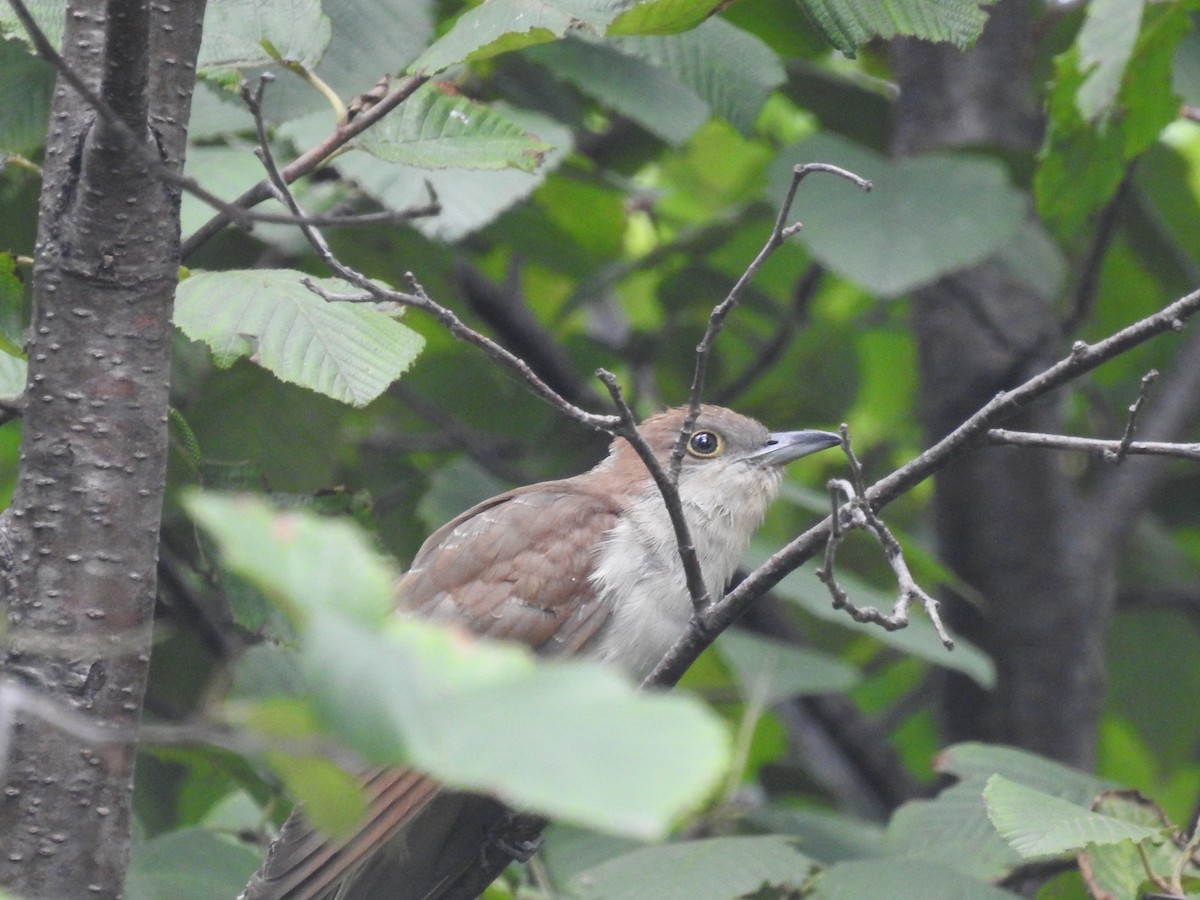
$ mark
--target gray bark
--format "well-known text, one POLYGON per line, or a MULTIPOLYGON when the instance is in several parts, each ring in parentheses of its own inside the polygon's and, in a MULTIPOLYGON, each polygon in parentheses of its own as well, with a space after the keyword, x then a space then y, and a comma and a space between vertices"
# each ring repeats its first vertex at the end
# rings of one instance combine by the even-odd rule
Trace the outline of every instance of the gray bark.
POLYGON ((118 897, 128 859, 134 751, 130 736, 138 721, 149 660, 159 523, 165 475, 172 304, 179 261, 179 197, 126 137, 132 129, 148 152, 178 170, 182 164, 204 0, 82 0, 68 4, 63 52, 67 65, 114 110, 115 121, 101 116, 59 76, 51 113, 33 278, 34 311, 28 347, 29 368, 18 483, 4 526, 10 551, 4 674, 31 689, 42 703, 65 706, 101 730, 115 726, 124 731, 121 741, 88 740, 54 728, 32 709, 23 711, 13 727, 0 807, 0 884, 26 898, 118 897))

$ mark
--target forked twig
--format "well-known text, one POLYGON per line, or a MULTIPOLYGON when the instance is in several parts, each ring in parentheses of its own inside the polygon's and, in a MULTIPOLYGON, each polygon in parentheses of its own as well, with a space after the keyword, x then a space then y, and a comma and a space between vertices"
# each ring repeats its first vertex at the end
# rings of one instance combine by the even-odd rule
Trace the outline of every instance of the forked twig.
POLYGON ((861 464, 851 448, 848 425, 842 424, 839 430, 842 438, 842 448, 849 461, 851 479, 830 479, 828 486, 832 509, 830 534, 826 543, 823 563, 815 574, 830 590, 834 609, 842 609, 857 622, 877 624, 890 631, 902 629, 908 625, 908 610, 914 601, 919 601, 928 614, 939 637, 947 649, 953 649, 954 643, 941 621, 937 601, 917 584, 908 567, 900 543, 873 510, 866 498, 866 491, 861 464), (886 614, 874 607, 860 607, 854 604, 836 579, 834 565, 837 549, 848 532, 856 529, 865 531, 873 536, 880 545, 897 581, 898 596, 890 614, 886 614), (839 507, 839 495, 845 496, 847 502, 845 507, 839 507))

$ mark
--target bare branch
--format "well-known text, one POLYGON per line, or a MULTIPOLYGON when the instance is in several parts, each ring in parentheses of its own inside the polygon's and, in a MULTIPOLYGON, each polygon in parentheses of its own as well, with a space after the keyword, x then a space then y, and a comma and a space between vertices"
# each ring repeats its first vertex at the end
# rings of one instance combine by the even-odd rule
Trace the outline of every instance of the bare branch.
MULTIPOLYGON (((285 173, 278 168, 270 149, 261 107, 262 94, 270 79, 263 79, 253 92, 244 86, 242 96, 254 118, 259 142, 257 152, 268 174, 269 189, 297 218, 297 224, 318 256, 335 275, 379 302, 412 307, 432 317, 454 337, 481 349, 495 361, 527 384, 534 393, 567 417, 589 428, 616 434, 621 425, 620 416, 591 413, 569 402, 543 381, 526 362, 489 338, 466 325, 453 311, 432 300, 412 273, 405 273, 410 283, 410 292, 403 292, 384 287, 343 263, 332 251, 318 228, 307 223, 305 214, 289 187, 285 173)), ((353 121, 358 121, 378 110, 377 105, 353 121)))
POLYGON ((619 412, 622 423, 618 434, 628 440, 643 462, 659 490, 672 523, 689 593, 697 620, 711 604, 711 599, 704 581, 696 550, 683 511, 677 485, 677 478, 668 473, 656 459, 650 447, 637 431, 635 418, 623 397, 616 377, 609 371, 600 368, 596 374, 608 390, 619 412))
POLYGON ((807 163, 794 166, 792 178, 767 241, 730 290, 726 298, 712 310, 705 332, 696 349, 696 360, 692 384, 689 391, 689 413, 672 454, 670 467, 672 478, 677 478, 687 438, 698 416, 706 378, 709 359, 713 345, 727 318, 739 302, 744 291, 765 262, 786 240, 800 229, 800 223, 787 224, 798 189, 805 177, 814 172, 823 172, 837 175, 850 181, 865 191, 872 190, 872 183, 853 173, 831 164, 821 163, 807 163))
POLYGON ((1158 371, 1151 369, 1141 380, 1138 396, 1128 409, 1128 418, 1125 430, 1119 444, 1118 448, 1111 458, 1105 457, 1107 461, 1120 464, 1128 453, 1136 431, 1138 415, 1148 395, 1150 388, 1159 375, 1158 371))
POLYGON ((1118 454, 1170 457, 1195 461, 1200 461, 1200 443, 1186 443, 1139 441, 1132 441, 1127 444, 1117 440, 1108 440, 997 429, 990 429, 986 436, 988 444, 1079 452, 1100 456, 1107 461, 1116 461, 1118 454))
MULTIPOLYGON (((1159 311, 1135 322, 1096 344, 1075 343, 1069 355, 1015 388, 1001 392, 947 436, 902 467, 871 486, 865 493, 871 508, 876 512, 953 460, 986 441, 990 429, 1044 395, 1158 335, 1183 330, 1185 320, 1200 310, 1200 289, 1184 296, 1159 311)), ((748 605, 813 556, 825 545, 831 531, 831 517, 826 518, 778 551, 734 589, 706 611, 705 633, 716 634, 733 622, 748 605)), ((690 630, 677 642, 643 684, 670 685, 676 681, 710 641, 690 630)))
MULTIPOLYGON (((8 0, 32 40, 38 55, 53 65, 67 83, 95 109, 101 122, 120 136, 154 176, 192 195, 218 211, 218 215, 185 242, 181 251, 181 260, 230 222, 246 228, 255 223, 303 225, 302 219, 310 220, 315 224, 346 227, 406 222, 416 218, 435 214, 441 210, 435 196, 423 206, 401 211, 383 211, 359 215, 302 217, 250 211, 250 207, 272 196, 264 181, 231 204, 205 188, 200 183, 171 167, 154 152, 154 144, 136 131, 133 123, 138 111, 114 108, 105 98, 110 96, 120 98, 131 93, 122 86, 130 75, 121 65, 106 73, 101 95, 95 92, 69 67, 34 21, 22 0, 8 0)), ((284 169, 291 182, 316 169, 326 157, 408 97, 425 79, 419 78, 414 85, 403 84, 383 101, 335 131, 339 141, 328 138, 284 169), (314 159, 314 152, 332 144, 336 146, 314 159)))
MULTIPOLYGON (((290 163, 279 172, 283 182, 288 185, 319 168, 328 158, 407 99, 428 80, 428 76, 408 76, 400 81, 390 93, 352 117, 344 124, 338 125, 331 134, 290 163)), ((264 179, 241 195, 231 204, 225 204, 220 213, 186 239, 181 247, 181 258, 185 259, 228 224, 245 216, 250 208, 273 196, 272 180, 264 179)))

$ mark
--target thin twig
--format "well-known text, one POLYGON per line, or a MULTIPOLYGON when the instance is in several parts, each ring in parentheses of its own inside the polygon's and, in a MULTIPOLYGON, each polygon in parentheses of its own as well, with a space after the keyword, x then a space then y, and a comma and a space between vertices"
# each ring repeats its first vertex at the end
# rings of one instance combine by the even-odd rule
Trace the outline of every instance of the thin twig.
MULTIPOLYGON (((1121 441, 998 429, 989 429, 985 437, 989 444, 1087 453, 1097 455, 1105 459, 1114 458, 1122 448, 1121 441)), ((1200 461, 1200 443, 1132 441, 1123 449, 1126 455, 1162 456, 1195 461, 1200 461)))
POLYGON ((840 429, 843 450, 849 460, 851 480, 833 479, 828 484, 832 507, 830 536, 827 542, 823 564, 817 571, 817 576, 829 589, 835 609, 843 609, 857 622, 878 624, 891 632, 908 626, 908 608, 913 601, 919 601, 926 610, 943 645, 949 650, 954 645, 940 618, 937 601, 917 584, 906 563, 901 545, 867 502, 862 467, 851 446, 848 427, 843 423, 840 429), (880 545, 897 581, 898 597, 890 614, 885 614, 873 607, 857 607, 837 581, 834 569, 836 550, 848 529, 858 529, 871 533, 880 545), (840 493, 848 499, 848 505, 839 511, 837 498, 840 493))
POLYGON ((607 388, 619 412, 622 424, 618 434, 628 440, 643 462, 659 490, 672 523, 690 597, 697 617, 712 604, 704 579, 695 548, 682 508, 677 482, 659 462, 650 447, 637 431, 635 419, 623 396, 615 374, 600 368, 595 374, 607 388))
MULTIPOLYGON (((120 136, 154 176, 192 195, 219 212, 217 216, 203 227, 200 232, 219 222, 203 239, 189 238, 181 255, 182 260, 212 235, 231 222, 246 227, 256 223, 302 225, 296 216, 251 211, 248 207, 269 197, 269 193, 249 203, 244 202, 253 188, 232 204, 227 202, 191 178, 174 169, 157 154, 155 143, 146 135, 139 135, 126 119, 77 75, 50 43, 29 12, 22 0, 8 0, 32 41, 37 54, 51 64, 68 84, 93 107, 104 124, 120 136)), ((426 79, 422 78, 410 88, 406 83, 378 105, 390 104, 384 112, 375 114, 374 107, 334 133, 342 139, 335 147, 314 160, 310 151, 285 168, 293 180, 314 170, 329 154, 363 130, 412 93, 426 79)), ((399 212, 384 212, 342 217, 333 222, 329 216, 314 216, 316 223, 343 226, 370 225, 393 221, 404 222, 420 216, 436 214, 440 209, 434 200, 421 207, 399 212)), ((328 138, 314 150, 322 149, 332 141, 328 138)))
POLYGON ((696 348, 696 359, 693 379, 689 392, 689 412, 671 455, 670 470, 673 478, 677 478, 688 436, 698 417, 712 348, 729 315, 737 305, 744 291, 769 257, 791 236, 801 229, 800 223, 788 224, 798 188, 805 177, 814 172, 823 172, 837 175, 850 181, 866 192, 872 189, 872 183, 849 171, 834 165, 823 163, 805 163, 794 166, 791 180, 767 241, 730 290, 725 299, 715 306, 710 315, 704 335, 696 348))
POLYGON ((1098 294, 1102 264, 1117 232, 1118 214, 1130 188, 1134 166, 1130 165, 1126 170, 1117 191, 1101 211, 1093 238, 1079 269, 1079 276, 1071 301, 1070 309, 1062 323, 1062 333, 1070 337, 1087 320, 1098 294))
MULTIPOLYGON (((254 92, 244 86, 242 96, 254 119, 259 143, 256 151, 267 172, 269 191, 297 216, 298 226, 318 256, 336 276, 379 302, 412 307, 432 317, 454 337, 479 348, 529 386, 533 392, 567 417, 589 428, 615 434, 621 423, 620 416, 591 413, 569 402, 550 387, 520 358, 489 338, 466 325, 454 312, 433 300, 411 272, 405 274, 411 290, 404 292, 385 287, 346 265, 333 252, 319 229, 305 221, 305 215, 271 153, 261 102, 268 79, 262 79, 254 92)), ((379 107, 373 107, 362 116, 372 113, 379 107)))
POLYGON ((243 729, 234 729, 220 723, 196 721, 186 723, 125 726, 94 718, 12 679, 0 680, 0 772, 8 758, 8 744, 18 718, 32 716, 83 742, 100 745, 119 744, 174 747, 204 745, 227 750, 242 755, 259 755, 266 751, 300 755, 316 755, 324 757, 350 770, 362 767, 361 759, 332 738, 281 739, 277 737, 259 737, 243 729))
MULTIPOLYGON (((1160 334, 1181 331, 1186 320, 1200 310, 1200 289, 1183 296, 1158 312, 1137 321, 1094 344, 1076 342, 1069 355, 1013 389, 1000 392, 953 431, 917 457, 867 489, 866 498, 876 512, 949 463, 987 440, 987 432, 1037 399, 1160 334)), ((822 549, 830 533, 832 519, 828 517, 781 548, 736 587, 706 610, 704 634, 717 634, 739 616, 746 607, 822 549)), ((689 630, 675 644, 643 684, 673 685, 711 640, 689 630)), ((1139 446, 1137 441, 1129 449, 1131 453, 1139 446)))
POLYGON ((1128 453, 1136 431, 1138 415, 1147 398, 1150 388, 1159 375, 1157 370, 1152 369, 1141 379, 1138 396, 1128 408, 1128 417, 1125 430, 1121 439, 1117 450, 1110 456, 1105 456, 1105 460, 1119 465, 1128 453))
MULTIPOLYGON (((390 93, 334 129, 328 136, 295 159, 279 172, 283 182, 288 185, 319 168, 327 159, 406 100, 428 80, 428 76, 420 75, 403 78, 390 93)), ((181 247, 181 258, 186 259, 229 223, 247 215, 248 209, 273 196, 272 180, 267 178, 250 188, 186 239, 181 247)))

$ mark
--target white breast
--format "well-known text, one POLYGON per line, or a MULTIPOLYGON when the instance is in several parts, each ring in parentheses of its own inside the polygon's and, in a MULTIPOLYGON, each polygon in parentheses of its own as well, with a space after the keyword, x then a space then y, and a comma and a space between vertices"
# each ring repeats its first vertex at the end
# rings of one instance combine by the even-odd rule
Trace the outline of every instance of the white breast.
MULTIPOLYGON (((613 616, 590 649, 589 655, 619 667, 638 680, 646 676, 685 631, 693 609, 677 547, 675 536, 660 496, 656 492, 634 502, 600 546, 592 579, 604 601, 613 603, 613 616)), ((716 505, 709 501, 716 495, 729 499, 731 491, 710 491, 704 484, 681 482, 681 499, 711 600, 720 599, 779 486, 780 475, 776 469, 754 469, 746 473, 752 480, 736 493, 737 500, 716 505)))

